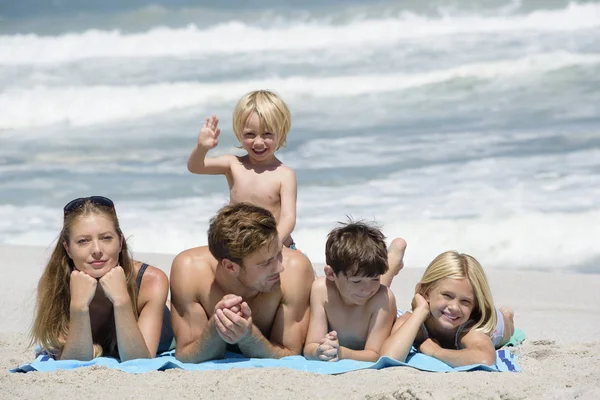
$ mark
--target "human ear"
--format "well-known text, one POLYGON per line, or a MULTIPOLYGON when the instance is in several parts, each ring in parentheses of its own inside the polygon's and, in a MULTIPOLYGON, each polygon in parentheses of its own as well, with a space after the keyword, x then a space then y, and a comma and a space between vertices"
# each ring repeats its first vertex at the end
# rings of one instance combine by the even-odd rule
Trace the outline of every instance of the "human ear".
POLYGON ((236 263, 229 259, 224 258, 223 260, 222 258, 221 264, 227 272, 232 273, 237 275, 239 272, 240 266, 236 263))
POLYGON ((334 281, 335 281, 337 277, 333 269, 333 268, 328 265, 327 264, 324 268, 325 277, 329 280, 334 281))

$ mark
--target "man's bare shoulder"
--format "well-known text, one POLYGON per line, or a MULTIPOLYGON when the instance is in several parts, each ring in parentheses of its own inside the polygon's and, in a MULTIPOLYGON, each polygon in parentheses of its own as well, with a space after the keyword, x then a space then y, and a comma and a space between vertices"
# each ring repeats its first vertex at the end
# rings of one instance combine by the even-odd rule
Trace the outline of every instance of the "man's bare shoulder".
POLYGON ((284 292, 287 290, 294 290, 303 287, 307 287, 309 291, 315 278, 313 267, 308 257, 298 250, 293 250, 285 247, 282 249, 284 270, 281 274, 281 285, 284 292))
POLYGON ((283 260, 284 270, 281 276, 286 275, 294 276, 295 278, 302 277, 309 277, 312 283, 315 277, 312 264, 308 257, 302 252, 285 247, 282 248, 283 260))
POLYGON ((171 277, 175 274, 180 275, 189 275, 206 277, 208 275, 214 275, 214 265, 216 265, 216 261, 210 252, 207 246, 203 246, 185 250, 176 256, 173 261, 171 271, 171 277))

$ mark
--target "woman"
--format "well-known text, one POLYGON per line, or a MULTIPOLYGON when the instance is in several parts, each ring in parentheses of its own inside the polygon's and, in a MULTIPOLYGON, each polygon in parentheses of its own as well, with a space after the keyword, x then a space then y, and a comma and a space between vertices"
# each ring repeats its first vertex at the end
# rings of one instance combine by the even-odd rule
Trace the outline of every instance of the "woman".
POLYGON ((166 274, 157 268, 133 261, 129 254, 126 241, 120 228, 114 205, 110 199, 99 196, 74 199, 64 207, 64 224, 57 243, 38 285, 37 311, 32 330, 32 341, 40 345, 44 351, 58 359, 89 360, 102 354, 119 358, 123 361, 138 358, 153 358, 158 351, 168 350, 173 338, 170 322, 170 314, 165 305, 169 287, 166 274))

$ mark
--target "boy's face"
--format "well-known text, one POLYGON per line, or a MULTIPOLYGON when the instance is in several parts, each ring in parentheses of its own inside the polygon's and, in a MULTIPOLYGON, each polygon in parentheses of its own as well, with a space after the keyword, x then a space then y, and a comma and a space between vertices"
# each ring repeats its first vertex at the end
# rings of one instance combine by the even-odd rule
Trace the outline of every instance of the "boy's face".
POLYGON ((253 112, 248 118, 242 132, 242 146, 247 152, 251 161, 256 164, 267 163, 271 162, 278 145, 279 135, 275 132, 263 132, 261 129, 259 116, 253 112))
POLYGON ((373 277, 357 276, 354 275, 348 276, 341 272, 339 274, 335 274, 331 268, 331 273, 327 273, 327 278, 334 281, 342 298, 343 298, 345 302, 358 305, 363 305, 379 291, 380 287, 380 276, 373 277))

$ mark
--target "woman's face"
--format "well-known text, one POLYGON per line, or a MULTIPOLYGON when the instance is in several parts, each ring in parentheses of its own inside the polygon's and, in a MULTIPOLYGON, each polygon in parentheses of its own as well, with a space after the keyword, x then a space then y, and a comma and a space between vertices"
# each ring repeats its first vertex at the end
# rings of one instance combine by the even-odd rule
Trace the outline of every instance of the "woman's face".
POLYGON ((69 241, 63 244, 76 269, 98 279, 102 277, 113 268, 118 265, 119 257, 122 245, 122 238, 117 233, 111 219, 99 214, 90 214, 76 219, 69 232, 69 241))

